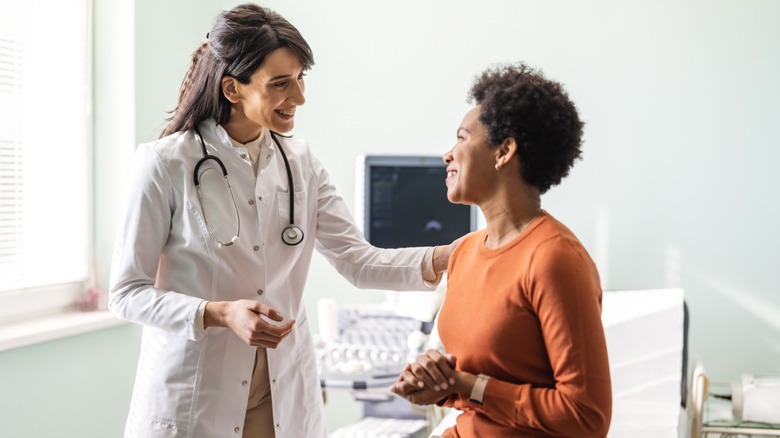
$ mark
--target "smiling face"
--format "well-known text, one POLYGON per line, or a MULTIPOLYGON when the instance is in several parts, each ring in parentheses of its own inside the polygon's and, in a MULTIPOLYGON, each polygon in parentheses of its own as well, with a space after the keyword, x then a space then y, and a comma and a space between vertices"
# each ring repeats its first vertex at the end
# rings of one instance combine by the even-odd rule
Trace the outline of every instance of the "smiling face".
POLYGON ((294 124, 294 117, 297 107, 305 103, 304 93, 305 87, 303 65, 293 52, 286 48, 279 48, 269 54, 258 69, 252 74, 249 84, 242 84, 237 81, 233 82, 235 89, 235 97, 227 96, 234 104, 234 108, 243 114, 247 123, 279 133, 286 133, 292 131, 294 124))
POLYGON ((442 157, 447 165, 447 176, 445 182, 447 186, 447 196, 450 202, 455 203, 479 205, 495 191, 497 173, 495 169, 497 149, 490 146, 487 141, 487 133, 483 125, 479 120, 480 107, 476 106, 466 113, 460 126, 457 131, 457 141, 453 148, 442 157))

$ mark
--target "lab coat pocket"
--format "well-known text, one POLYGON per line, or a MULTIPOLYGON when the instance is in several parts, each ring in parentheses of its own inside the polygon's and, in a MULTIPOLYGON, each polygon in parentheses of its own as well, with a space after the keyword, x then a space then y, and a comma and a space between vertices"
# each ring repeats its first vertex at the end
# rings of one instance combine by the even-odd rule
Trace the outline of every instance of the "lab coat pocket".
POLYGON ((128 425, 129 436, 152 437, 178 437, 186 435, 197 390, 197 373, 199 362, 201 343, 187 340, 156 329, 146 328, 143 337, 135 386, 128 425))

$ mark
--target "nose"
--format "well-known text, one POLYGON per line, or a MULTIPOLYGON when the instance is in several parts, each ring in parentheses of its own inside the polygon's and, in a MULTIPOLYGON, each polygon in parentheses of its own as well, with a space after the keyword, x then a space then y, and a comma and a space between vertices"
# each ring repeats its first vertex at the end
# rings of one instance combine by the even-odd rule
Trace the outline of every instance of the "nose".
POLYGON ((305 93, 305 85, 302 79, 298 79, 300 80, 295 81, 292 87, 290 96, 288 98, 291 102, 299 106, 303 105, 305 102, 304 91, 305 93))
POLYGON ((453 161, 452 150, 448 150, 442 157, 443 161, 445 164, 448 164, 453 161))

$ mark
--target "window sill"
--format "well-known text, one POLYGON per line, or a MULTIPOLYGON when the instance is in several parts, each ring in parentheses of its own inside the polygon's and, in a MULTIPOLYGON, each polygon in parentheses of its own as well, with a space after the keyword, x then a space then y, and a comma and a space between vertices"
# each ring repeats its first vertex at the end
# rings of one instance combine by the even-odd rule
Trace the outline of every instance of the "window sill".
POLYGON ((126 324, 127 322, 117 318, 109 311, 82 312, 75 310, 22 321, 14 322, 0 325, 0 351, 4 351, 76 335, 126 324))

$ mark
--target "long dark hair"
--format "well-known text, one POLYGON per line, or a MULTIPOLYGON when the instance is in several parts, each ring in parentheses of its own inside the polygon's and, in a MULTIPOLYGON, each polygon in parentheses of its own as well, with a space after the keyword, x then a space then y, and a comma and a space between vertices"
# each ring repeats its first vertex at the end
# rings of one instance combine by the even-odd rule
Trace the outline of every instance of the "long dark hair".
POLYGON ((225 124, 230 118, 231 104, 223 94, 221 81, 224 76, 230 76, 244 84, 249 83, 252 75, 262 64, 268 54, 279 48, 288 48, 299 58, 305 71, 314 65, 313 54, 308 44, 296 28, 280 15, 272 10, 253 4, 242 4, 219 14, 205 42, 193 53, 191 64, 180 88, 178 103, 160 137, 191 129, 203 120, 214 118, 218 124, 225 124))

